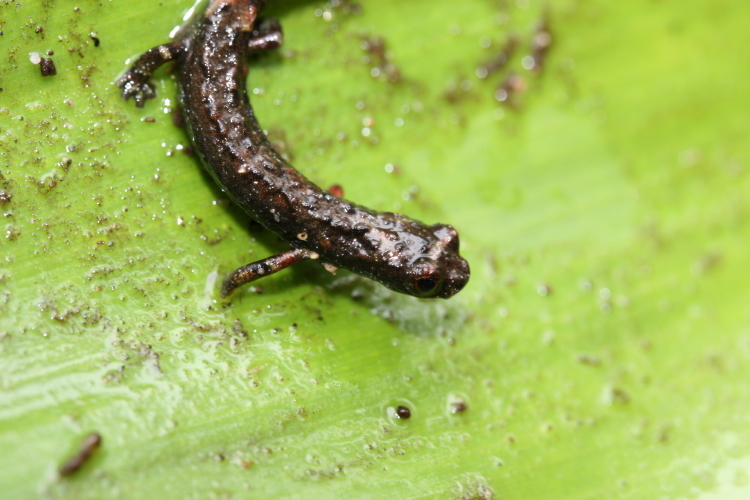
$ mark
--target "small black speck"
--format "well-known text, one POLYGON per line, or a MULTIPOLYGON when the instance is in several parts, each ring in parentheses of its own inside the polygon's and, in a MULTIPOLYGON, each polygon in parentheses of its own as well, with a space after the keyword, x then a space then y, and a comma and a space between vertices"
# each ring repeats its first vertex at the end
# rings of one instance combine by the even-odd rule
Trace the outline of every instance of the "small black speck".
POLYGON ((411 413, 410 409, 404 406, 398 406, 396 409, 396 416, 400 419, 408 419, 411 417, 411 413))
POLYGON ((93 40, 95 48, 100 46, 100 40, 96 35, 96 33, 91 33, 89 37, 93 40))
POLYGON ((47 55, 51 56, 54 55, 54 51, 52 50, 48 50, 47 53, 47 55))
POLYGON ((44 28, 40 26, 39 26, 35 29, 35 33, 42 33, 44 30, 44 28))
POLYGON ((465 412, 468 408, 467 404, 463 400, 459 399, 451 405, 451 413, 456 414, 465 412))

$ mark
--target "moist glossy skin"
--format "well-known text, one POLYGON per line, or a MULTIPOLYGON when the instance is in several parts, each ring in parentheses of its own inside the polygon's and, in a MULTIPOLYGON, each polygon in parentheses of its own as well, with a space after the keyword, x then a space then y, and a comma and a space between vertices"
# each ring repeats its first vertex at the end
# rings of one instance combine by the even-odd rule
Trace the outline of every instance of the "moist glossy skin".
POLYGON ((118 83, 125 99, 134 96, 138 105, 155 94, 147 80, 152 70, 166 60, 181 59, 180 83, 182 104, 193 142, 205 166, 227 194, 253 218, 288 242, 293 249, 280 255, 246 266, 228 277, 223 290, 226 295, 240 285, 284 268, 304 258, 318 258, 331 272, 340 266, 375 280, 396 291, 420 297, 450 297, 465 287, 470 275, 468 263, 460 256, 458 234, 451 226, 442 224, 427 225, 400 214, 373 211, 337 197, 313 184, 284 160, 271 146, 255 118, 246 91, 246 52, 275 47, 281 43, 281 31, 277 24, 263 25, 257 22, 258 9, 266 2, 246 0, 213 0, 201 20, 187 35, 173 43, 155 48, 143 55, 118 83))

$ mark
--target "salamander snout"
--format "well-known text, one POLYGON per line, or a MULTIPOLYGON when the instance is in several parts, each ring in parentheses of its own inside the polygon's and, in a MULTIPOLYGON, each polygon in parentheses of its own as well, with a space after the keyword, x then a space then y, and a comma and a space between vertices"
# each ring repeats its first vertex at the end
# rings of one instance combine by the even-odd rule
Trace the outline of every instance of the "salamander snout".
POLYGON ((470 270, 468 262, 454 252, 445 264, 446 275, 444 279, 443 287, 440 293, 436 296, 440 298, 449 298, 462 290, 469 280, 470 276, 470 270))
POLYGON ((442 298, 449 298, 464 288, 468 281, 470 276, 470 269, 467 261, 462 258, 459 254, 459 236, 457 230, 450 225, 442 224, 435 224, 431 228, 435 236, 438 240, 437 244, 433 247, 433 251, 439 251, 439 253, 433 257, 442 279, 442 286, 431 296, 442 298))

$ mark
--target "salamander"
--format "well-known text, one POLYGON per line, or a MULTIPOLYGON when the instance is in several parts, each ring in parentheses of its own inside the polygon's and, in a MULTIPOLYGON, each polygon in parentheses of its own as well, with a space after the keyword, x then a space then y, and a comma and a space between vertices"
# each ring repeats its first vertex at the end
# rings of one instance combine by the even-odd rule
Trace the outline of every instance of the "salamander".
POLYGON ((250 104, 246 87, 246 54, 279 47, 284 39, 278 20, 259 18, 259 11, 269 0, 210 0, 205 13, 171 42, 153 48, 141 55, 117 83, 125 100, 133 98, 137 107, 156 95, 150 80, 152 72, 168 61, 178 61, 180 98, 189 135, 201 161, 226 194, 252 218, 287 242, 290 248, 282 253, 248 264, 227 275, 222 286, 221 296, 228 297, 237 287, 290 266, 304 259, 317 259, 328 271, 344 268, 379 282, 392 290, 421 298, 450 298, 465 286, 470 276, 469 264, 459 255, 459 235, 452 226, 444 224, 427 225, 401 214, 371 210, 336 196, 320 188, 292 167, 270 144, 259 124, 250 104))

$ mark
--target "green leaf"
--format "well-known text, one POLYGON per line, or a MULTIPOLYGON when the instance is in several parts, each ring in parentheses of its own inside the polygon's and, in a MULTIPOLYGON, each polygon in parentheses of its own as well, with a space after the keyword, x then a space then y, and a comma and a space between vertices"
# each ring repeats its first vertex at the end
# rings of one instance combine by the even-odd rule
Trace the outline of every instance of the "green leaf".
POLYGON ((270 138, 300 171, 324 187, 340 183, 349 199, 377 209, 401 211, 426 222, 456 226, 473 275, 467 288, 449 301, 424 301, 397 295, 343 270, 333 276, 311 261, 244 288, 229 302, 218 301, 215 280, 234 268, 287 247, 230 204, 189 152, 186 135, 172 123, 175 67, 158 70, 156 99, 141 109, 121 100, 113 83, 132 57, 165 40, 190 5, 183 0, 21 1, 0 3, 0 184, 3 219, 0 274, 0 498, 437 498, 441 499, 746 498, 750 471, 750 322, 747 259, 750 238, 747 118, 749 71, 740 54, 750 41, 750 3, 728 1, 494 1, 273 1, 267 12, 285 26, 285 47, 252 62, 248 83, 253 105, 270 138), (91 431, 102 435, 102 446, 78 472, 62 479, 57 471, 91 431), (553 42, 540 74, 527 70, 530 42, 546 18, 553 42), (513 33, 519 45, 506 67, 485 76, 480 68, 501 51, 513 33), (28 54, 52 52, 58 75, 43 77, 28 54), (520 77, 508 105, 495 99, 511 72, 520 77), (392 415, 399 404, 411 410, 408 421, 392 415))

